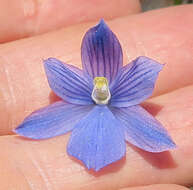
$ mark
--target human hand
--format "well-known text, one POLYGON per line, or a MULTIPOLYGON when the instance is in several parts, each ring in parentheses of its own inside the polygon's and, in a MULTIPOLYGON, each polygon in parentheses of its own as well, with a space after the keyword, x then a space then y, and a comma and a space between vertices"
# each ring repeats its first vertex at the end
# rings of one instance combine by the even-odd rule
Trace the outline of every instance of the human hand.
MULTIPOLYGON (((126 188, 130 186, 140 186, 149 184, 160 183, 166 185, 160 185, 137 188, 138 189, 185 189, 185 187, 165 184, 176 184, 187 185, 193 183, 192 171, 193 169, 193 151, 191 150, 193 121, 193 107, 191 104, 193 101, 193 90, 192 47, 193 41, 191 29, 192 27, 193 6, 184 6, 166 9, 130 16, 126 16, 128 7, 133 12, 140 10, 135 5, 137 1, 133 1, 130 5, 123 1, 124 6, 120 12, 116 10, 116 0, 112 7, 104 12, 108 18, 115 13, 115 17, 124 16, 107 22, 113 31, 117 34, 123 47, 124 54, 131 60, 140 55, 145 55, 158 61, 166 64, 159 77, 153 98, 146 102, 144 106, 147 110, 157 117, 169 131, 172 137, 178 146, 177 150, 155 154, 145 152, 128 145, 126 158, 105 168, 96 174, 88 171, 82 166, 70 158, 65 152, 68 135, 66 135, 43 141, 35 141, 22 138, 12 135, 11 131, 15 127, 31 112, 52 102, 57 100, 48 86, 42 65, 42 59, 50 57, 57 57, 68 63, 72 63, 80 67, 80 47, 81 39, 86 30, 95 24, 93 23, 86 23, 66 28, 39 36, 34 37, 3 44, 0 47, 0 61, 2 66, 0 72, 0 86, 1 90, 0 99, 0 122, 1 120, 0 133, 5 136, 0 136, 0 145, 1 149, 0 158, 0 184, 2 189, 73 189, 117 189, 126 188)), ((3 39, 9 40, 19 38, 13 29, 8 37, 3 39)), ((45 30, 41 29, 37 33, 50 30, 45 23, 45 30)), ((93 18, 100 18, 102 13, 97 13, 93 18)), ((54 25, 59 23, 53 23, 51 19, 49 25, 54 25)), ((24 34, 24 29, 19 27, 24 34)), ((127 57, 125 63, 128 63, 127 57)), ((128 188, 132 190, 136 188, 128 188)))

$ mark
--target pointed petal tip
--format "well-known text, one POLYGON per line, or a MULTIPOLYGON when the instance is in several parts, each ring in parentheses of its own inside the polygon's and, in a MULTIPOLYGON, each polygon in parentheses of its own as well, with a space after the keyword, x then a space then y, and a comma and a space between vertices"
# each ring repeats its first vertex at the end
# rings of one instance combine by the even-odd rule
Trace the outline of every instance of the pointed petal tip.
POLYGON ((17 134, 17 128, 16 128, 11 131, 15 134, 17 134))
POLYGON ((43 63, 45 63, 49 61, 49 60, 53 58, 45 58, 47 59, 43 59, 43 63))
POLYGON ((20 132, 21 125, 18 126, 14 129, 11 131, 14 132, 16 134, 20 135, 21 134, 22 135, 22 133, 20 133, 20 132))
POLYGON ((171 149, 176 149, 177 147, 176 143, 172 140, 171 149))
POLYGON ((18 126, 18 127, 12 130, 15 134, 28 139, 41 140, 39 138, 35 138, 29 135, 29 136, 26 134, 21 132, 23 131, 19 129, 22 129, 22 127, 18 126))
POLYGON ((98 25, 102 26, 106 26, 107 25, 104 20, 105 19, 101 18, 98 25))
POLYGON ((28 139, 32 139, 37 140, 48 139, 46 138, 40 138, 32 135, 27 132, 23 131, 23 129, 22 125, 19 125, 18 127, 12 130, 15 134, 25 138, 28 139))
POLYGON ((48 59, 43 59, 43 64, 46 71, 46 68, 51 64, 51 60, 54 58, 46 58, 48 59))
POLYGON ((52 63, 61 62, 55 58, 51 57, 50 57, 46 59, 43 59, 44 66, 47 65, 51 65, 52 63))
POLYGON ((34 112, 24 119, 24 120, 18 127, 13 130, 14 132, 15 133, 21 136, 32 139, 46 139, 62 135, 67 133, 73 130, 76 123, 89 113, 92 108, 92 106, 81 106, 70 104, 68 104, 62 101, 59 101, 55 103, 34 112))
POLYGON ((108 31, 111 31, 107 24, 106 23, 103 18, 102 18, 97 25, 92 28, 96 31, 94 32, 97 32, 97 36, 100 35, 101 36, 106 35, 107 30, 108 31))
POLYGON ((142 62, 146 61, 149 62, 147 61, 151 62, 150 61, 155 63, 153 64, 156 64, 160 66, 160 70, 158 72, 162 70, 165 65, 166 64, 162 64, 157 61, 154 59, 144 56, 140 56, 135 59, 142 62))
POLYGON ((14 129, 11 131, 14 132, 15 134, 19 134, 19 131, 20 125, 18 126, 14 129))
POLYGON ((168 140, 171 141, 166 145, 159 147, 158 147, 154 149, 144 149, 145 151, 155 153, 159 153, 172 150, 177 148, 177 146, 173 140, 172 140, 170 136, 168 140))
POLYGON ((85 169, 96 171, 94 172, 99 172, 100 171, 107 166, 108 166, 120 160, 125 156, 126 150, 125 151, 124 155, 121 155, 120 158, 119 158, 111 163, 112 162, 105 164, 107 165, 102 166, 98 166, 94 167, 90 166, 90 164, 83 159, 78 158, 73 155, 73 153, 71 153, 70 148, 69 150, 67 146, 67 151, 68 155, 74 157, 82 162, 83 166, 87 168, 85 169))

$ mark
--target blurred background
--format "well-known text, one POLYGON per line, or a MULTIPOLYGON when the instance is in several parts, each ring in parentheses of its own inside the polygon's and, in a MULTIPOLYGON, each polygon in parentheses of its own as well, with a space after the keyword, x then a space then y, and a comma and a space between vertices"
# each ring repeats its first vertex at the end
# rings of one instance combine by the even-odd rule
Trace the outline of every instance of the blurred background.
POLYGON ((193 3, 193 0, 139 0, 141 1, 142 9, 143 11, 147 11, 149 10, 161 8, 170 6, 184 4, 193 3))

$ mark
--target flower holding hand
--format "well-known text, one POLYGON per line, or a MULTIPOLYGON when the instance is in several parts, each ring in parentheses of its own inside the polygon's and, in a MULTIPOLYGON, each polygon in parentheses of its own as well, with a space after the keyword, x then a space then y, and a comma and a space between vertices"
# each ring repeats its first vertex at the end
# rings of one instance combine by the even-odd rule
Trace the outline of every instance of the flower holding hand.
POLYGON ((18 134, 33 139, 45 139, 64 134, 72 130, 72 133, 67 148, 68 154, 75 157, 83 162, 88 169, 93 169, 97 171, 106 166, 120 159, 125 155, 126 145, 126 141, 134 145, 139 148, 149 152, 161 152, 176 148, 175 144, 163 126, 152 116, 139 105, 143 101, 150 97, 153 91, 156 79, 163 66, 157 62, 149 58, 141 56, 125 66, 123 66, 122 50, 119 41, 102 19, 98 25, 88 30, 83 39, 81 51, 83 71, 77 68, 66 64, 54 58, 50 58, 44 61, 45 69, 49 84, 51 88, 62 100, 51 105, 34 112, 23 121, 14 131, 18 134))

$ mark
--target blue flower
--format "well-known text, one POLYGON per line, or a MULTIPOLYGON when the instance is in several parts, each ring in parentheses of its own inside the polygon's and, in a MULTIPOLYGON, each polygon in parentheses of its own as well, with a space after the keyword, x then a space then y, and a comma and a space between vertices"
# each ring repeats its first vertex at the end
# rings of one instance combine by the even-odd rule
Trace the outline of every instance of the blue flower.
POLYGON ((50 58, 44 61, 45 69, 49 84, 51 88, 62 100, 39 110, 34 112, 24 120, 22 124, 17 127, 14 131, 19 135, 34 139, 44 139, 53 137, 64 134, 72 130, 72 133, 67 148, 68 154, 75 157, 83 162, 89 170, 92 168, 97 171, 106 166, 120 159, 125 155, 126 141, 148 152, 160 152, 175 148, 175 144, 167 132, 160 123, 139 105, 143 101, 149 97, 152 93, 156 79, 163 66, 157 62, 149 58, 141 56, 136 59, 126 66, 123 66, 123 59, 121 46, 117 38, 102 19, 98 25, 88 30, 83 39, 81 50, 81 54, 83 70, 64 63, 54 58, 50 58))

